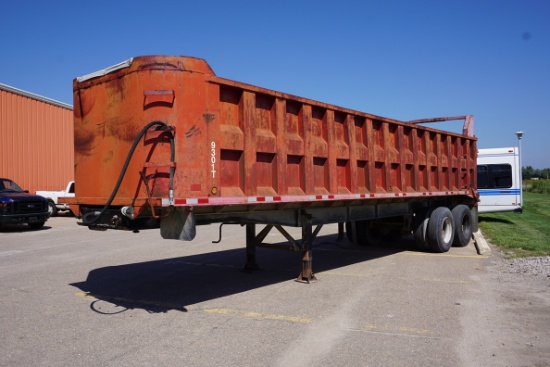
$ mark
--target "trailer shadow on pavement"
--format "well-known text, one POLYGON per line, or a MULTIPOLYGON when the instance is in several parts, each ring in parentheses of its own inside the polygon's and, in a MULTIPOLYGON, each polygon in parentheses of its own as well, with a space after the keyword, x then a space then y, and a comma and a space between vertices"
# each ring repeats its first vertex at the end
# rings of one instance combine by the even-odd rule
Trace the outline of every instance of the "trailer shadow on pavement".
MULTIPOLYGON (((266 286, 296 279, 301 269, 301 256, 299 252, 286 251, 264 248, 257 248, 256 259, 260 269, 251 273, 243 271, 246 255, 244 248, 239 248, 196 255, 98 268, 89 272, 86 280, 69 284, 84 292, 80 295, 92 298, 91 309, 99 313, 112 314, 131 309, 142 309, 152 313, 159 313, 171 310, 187 311, 186 306, 255 289, 266 286)), ((413 241, 402 240, 379 247, 354 246, 344 240, 339 241, 334 234, 316 238, 313 249, 313 271, 319 273, 382 257, 388 256, 404 251, 415 251, 413 241)), ((296 287, 316 286, 296 283, 296 287)))

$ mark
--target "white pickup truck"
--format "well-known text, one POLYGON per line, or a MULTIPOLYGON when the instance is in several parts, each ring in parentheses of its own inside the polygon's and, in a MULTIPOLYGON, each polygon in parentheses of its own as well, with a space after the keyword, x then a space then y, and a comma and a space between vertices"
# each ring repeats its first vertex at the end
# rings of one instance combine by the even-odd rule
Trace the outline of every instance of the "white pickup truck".
POLYGON ((66 189, 61 191, 36 191, 36 194, 44 197, 48 199, 49 208, 49 212, 50 216, 55 216, 59 210, 70 210, 69 206, 63 203, 59 203, 59 198, 75 197, 75 185, 74 181, 70 181, 67 185, 66 189))

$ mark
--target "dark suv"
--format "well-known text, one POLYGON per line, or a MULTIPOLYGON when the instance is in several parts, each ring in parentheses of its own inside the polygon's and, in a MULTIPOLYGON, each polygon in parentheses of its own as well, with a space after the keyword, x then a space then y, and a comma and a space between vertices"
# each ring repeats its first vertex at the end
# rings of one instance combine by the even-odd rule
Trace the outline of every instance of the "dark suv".
POLYGON ((48 204, 47 199, 41 196, 29 194, 27 190, 21 189, 16 183, 9 179, 0 178, 0 225, 11 223, 9 224, 27 223, 31 229, 38 229, 42 227, 48 218, 48 204))

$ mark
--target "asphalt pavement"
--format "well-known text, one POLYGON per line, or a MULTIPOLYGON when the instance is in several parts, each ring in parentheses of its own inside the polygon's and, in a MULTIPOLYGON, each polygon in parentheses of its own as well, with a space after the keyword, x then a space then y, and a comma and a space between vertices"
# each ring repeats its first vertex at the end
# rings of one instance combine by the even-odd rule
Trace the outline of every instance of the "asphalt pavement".
MULTIPOLYGON (((300 253, 262 248, 257 249, 257 260, 260 270, 250 273, 241 271, 245 261, 245 228, 236 225, 223 227, 222 243, 214 244, 218 237, 218 226, 199 227, 194 242, 163 240, 157 229, 135 233, 124 231, 92 231, 76 224, 75 217, 51 217, 41 231, 28 230, 25 225, 0 229, 0 366, 297 366, 465 366, 473 361, 464 338, 471 334, 472 324, 465 321, 483 298, 478 291, 491 254, 478 255, 473 244, 441 254, 417 252, 410 237, 376 247, 356 247, 337 237, 337 225, 324 226, 314 243, 313 268, 318 281, 312 284, 295 283, 301 267, 300 253)), ((280 234, 273 232, 265 239, 275 244, 286 241, 280 234)), ((290 232, 298 237, 300 230, 293 228, 290 232)))

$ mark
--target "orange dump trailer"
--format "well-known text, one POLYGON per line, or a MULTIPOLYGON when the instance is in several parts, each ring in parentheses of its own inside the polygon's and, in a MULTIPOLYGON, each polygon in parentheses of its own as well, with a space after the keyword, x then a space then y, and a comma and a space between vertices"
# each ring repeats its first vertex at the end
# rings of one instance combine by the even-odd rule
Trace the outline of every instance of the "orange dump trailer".
POLYGON ((453 244, 464 246, 469 242, 472 229, 477 226, 476 139, 473 135, 473 118, 465 115, 463 133, 453 133, 361 112, 218 77, 205 60, 190 57, 146 56, 135 58, 74 80, 75 177, 77 197, 67 200, 84 225, 97 229, 131 229, 160 228, 162 238, 192 240, 197 225, 215 223, 238 223, 246 226, 246 268, 255 268, 255 246, 261 246, 270 229, 275 228, 291 239, 290 247, 302 252, 302 271, 297 279, 307 282, 314 280, 311 259, 312 241, 324 223, 341 223, 352 242, 377 244, 389 233, 414 233, 417 244, 428 251, 445 252, 453 244), (282 226, 302 227, 302 241, 293 241, 282 226), (266 225, 263 230, 256 234, 256 225, 266 225))

